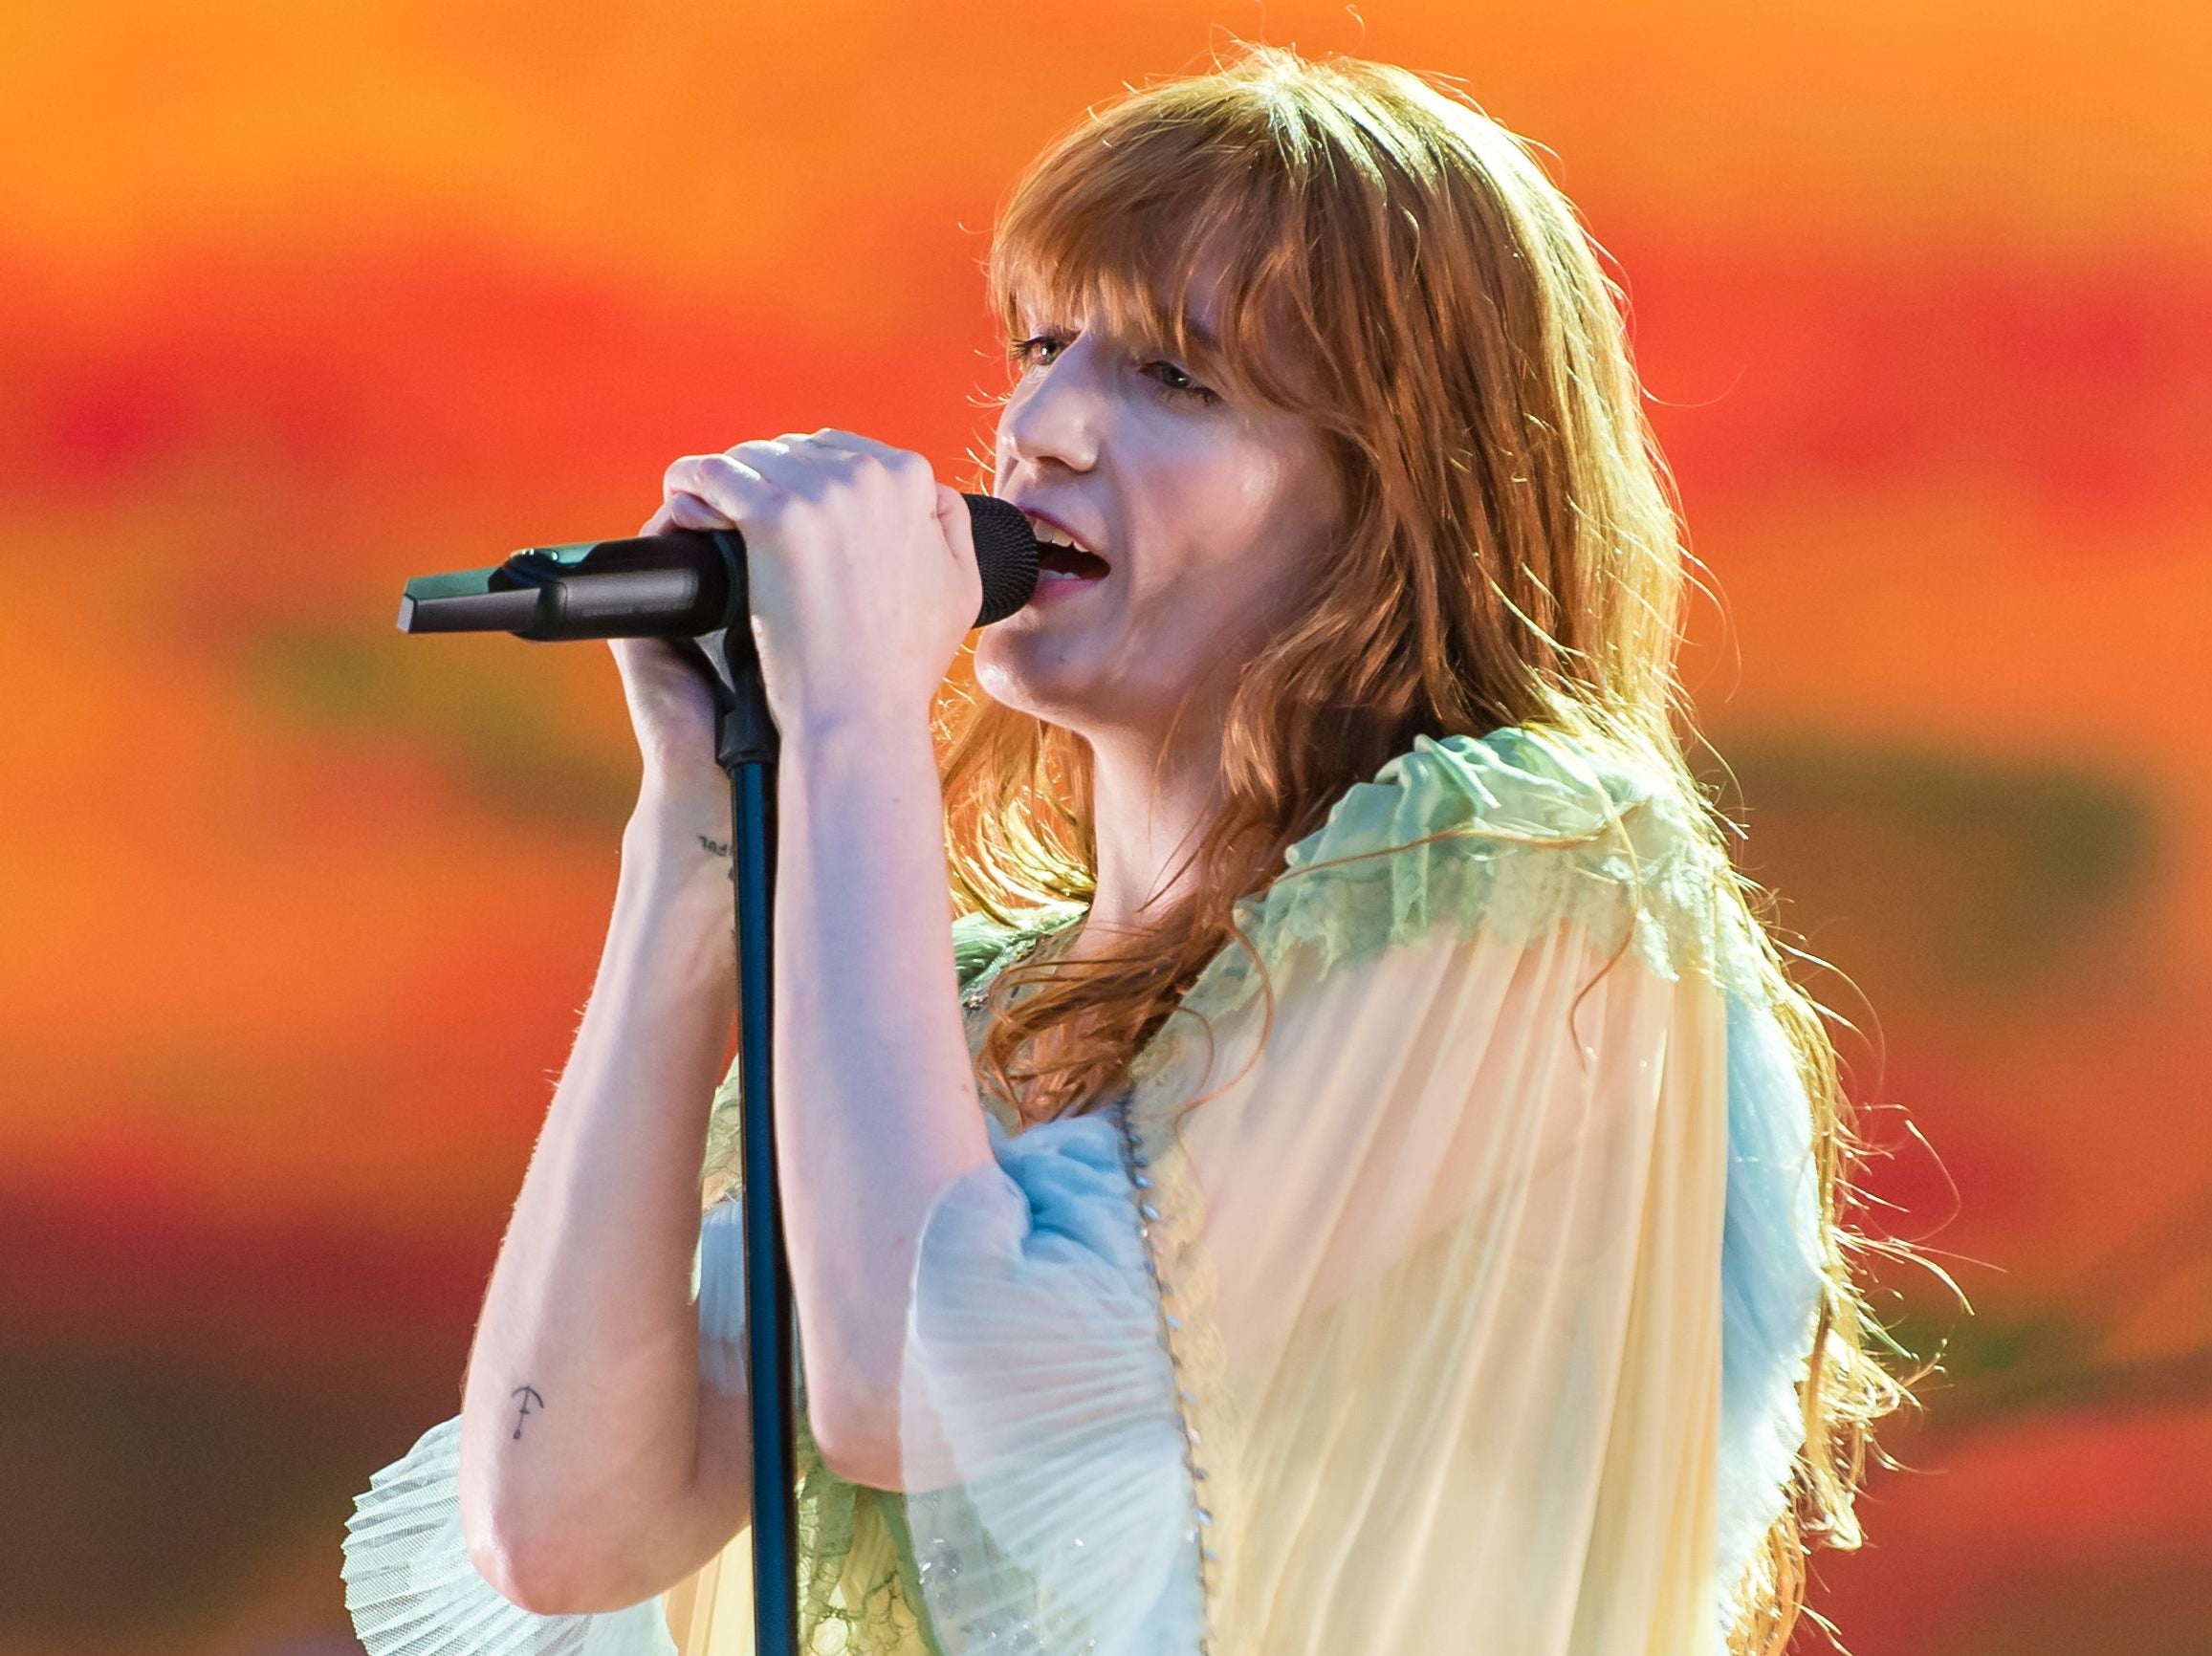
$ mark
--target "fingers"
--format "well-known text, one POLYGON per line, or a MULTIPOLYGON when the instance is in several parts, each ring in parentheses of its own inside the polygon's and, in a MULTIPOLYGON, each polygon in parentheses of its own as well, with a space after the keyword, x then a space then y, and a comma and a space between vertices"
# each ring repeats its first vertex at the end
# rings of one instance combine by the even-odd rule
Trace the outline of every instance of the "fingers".
POLYGON ((667 517, 668 526, 679 529, 701 531, 727 529, 734 527, 733 518, 704 499, 688 492, 680 492, 670 496, 665 505, 663 514, 667 517))
POLYGON ((669 507, 685 515, 684 528, 734 528, 749 511, 757 510, 767 499, 773 488, 756 468, 734 458, 735 450, 726 453, 683 456, 669 465, 664 474, 664 493, 669 507), (715 522, 699 522, 703 511, 715 515, 715 522), (690 505, 678 504, 689 496, 690 505))
POLYGON ((664 491, 676 511, 688 514, 680 527, 740 527, 745 515, 769 508, 776 492, 818 502, 836 490, 882 488, 907 495, 920 512, 933 512, 935 477, 927 457, 848 432, 825 428, 809 435, 791 433, 776 439, 751 440, 718 454, 684 456, 669 466, 664 475, 664 491), (676 505, 676 496, 687 494, 722 516, 719 522, 698 523, 698 507, 676 505))
POLYGON ((934 472, 927 458, 917 452, 902 449, 858 434, 834 428, 822 428, 802 441, 825 450, 846 453, 863 460, 871 460, 885 468, 890 475, 909 487, 917 487, 926 480, 934 486, 934 472))
POLYGON ((669 526, 668 502, 664 500, 663 504, 646 521, 637 532, 639 537, 651 536, 662 533, 669 526))

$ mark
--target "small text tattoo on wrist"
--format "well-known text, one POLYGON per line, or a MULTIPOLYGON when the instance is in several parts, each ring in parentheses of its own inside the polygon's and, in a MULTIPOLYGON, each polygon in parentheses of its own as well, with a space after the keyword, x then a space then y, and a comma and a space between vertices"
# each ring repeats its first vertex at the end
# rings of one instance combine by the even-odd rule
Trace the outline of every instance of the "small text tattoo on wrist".
POLYGON ((531 1406, 533 1400, 537 1405, 537 1412, 542 1412, 545 1406, 543 1397, 533 1387, 526 1384, 516 1388, 510 1396, 521 1399, 517 1423, 512 1438, 518 1440, 521 1435, 521 1421, 534 1412, 531 1406))
POLYGON ((731 849, 729 842, 718 842, 704 835, 698 835, 699 842, 711 855, 717 857, 728 857, 731 849))

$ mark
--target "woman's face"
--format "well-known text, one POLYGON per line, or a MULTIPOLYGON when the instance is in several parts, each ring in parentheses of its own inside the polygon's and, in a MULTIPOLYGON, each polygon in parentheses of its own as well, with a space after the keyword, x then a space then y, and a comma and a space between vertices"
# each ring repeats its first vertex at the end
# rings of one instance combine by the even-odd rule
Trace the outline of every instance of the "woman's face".
MULTIPOLYGON (((1205 685, 1191 716, 1200 717, 1303 587, 1338 526, 1340 489, 1320 430, 1302 416, 1235 403, 1195 379, 1164 349, 1114 339, 1074 319, 1024 311, 1025 365, 998 423, 994 492, 1067 532, 1094 556, 1045 551, 1036 598, 1019 613, 982 631, 974 659, 979 686, 996 700, 1089 737, 1115 731, 1161 736, 1185 691, 1205 685)), ((1208 337, 1215 327, 1213 284, 1194 288, 1190 320, 1208 337)))

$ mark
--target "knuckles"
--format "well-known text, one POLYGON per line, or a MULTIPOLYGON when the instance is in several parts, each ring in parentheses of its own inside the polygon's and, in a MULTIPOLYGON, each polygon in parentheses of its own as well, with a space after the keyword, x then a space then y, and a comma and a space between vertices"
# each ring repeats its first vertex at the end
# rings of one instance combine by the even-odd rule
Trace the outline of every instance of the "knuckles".
POLYGON ((912 487, 934 486, 934 470, 926 457, 915 451, 904 450, 893 450, 881 461, 887 472, 901 484, 912 487))
POLYGON ((821 440, 852 435, 825 426, 809 435, 790 433, 774 440, 752 440, 718 453, 681 456, 665 469, 664 496, 690 495, 735 523, 772 524, 799 531, 823 522, 834 509, 876 501, 890 504, 902 496, 934 509, 946 486, 938 483, 930 461, 919 452, 874 447, 859 449, 832 446, 821 440))

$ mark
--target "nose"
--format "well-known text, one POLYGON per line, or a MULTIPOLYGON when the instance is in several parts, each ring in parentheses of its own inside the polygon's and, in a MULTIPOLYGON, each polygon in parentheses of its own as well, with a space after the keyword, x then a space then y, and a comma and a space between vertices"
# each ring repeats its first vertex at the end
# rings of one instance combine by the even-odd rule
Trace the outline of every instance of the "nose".
POLYGON ((1064 346, 1049 364, 1032 370, 1003 406, 998 426, 998 459, 1002 472, 1019 461, 1040 467, 1054 461, 1075 471, 1089 471, 1098 463, 1107 395, 1102 373, 1105 366, 1096 335, 1087 330, 1064 346))

